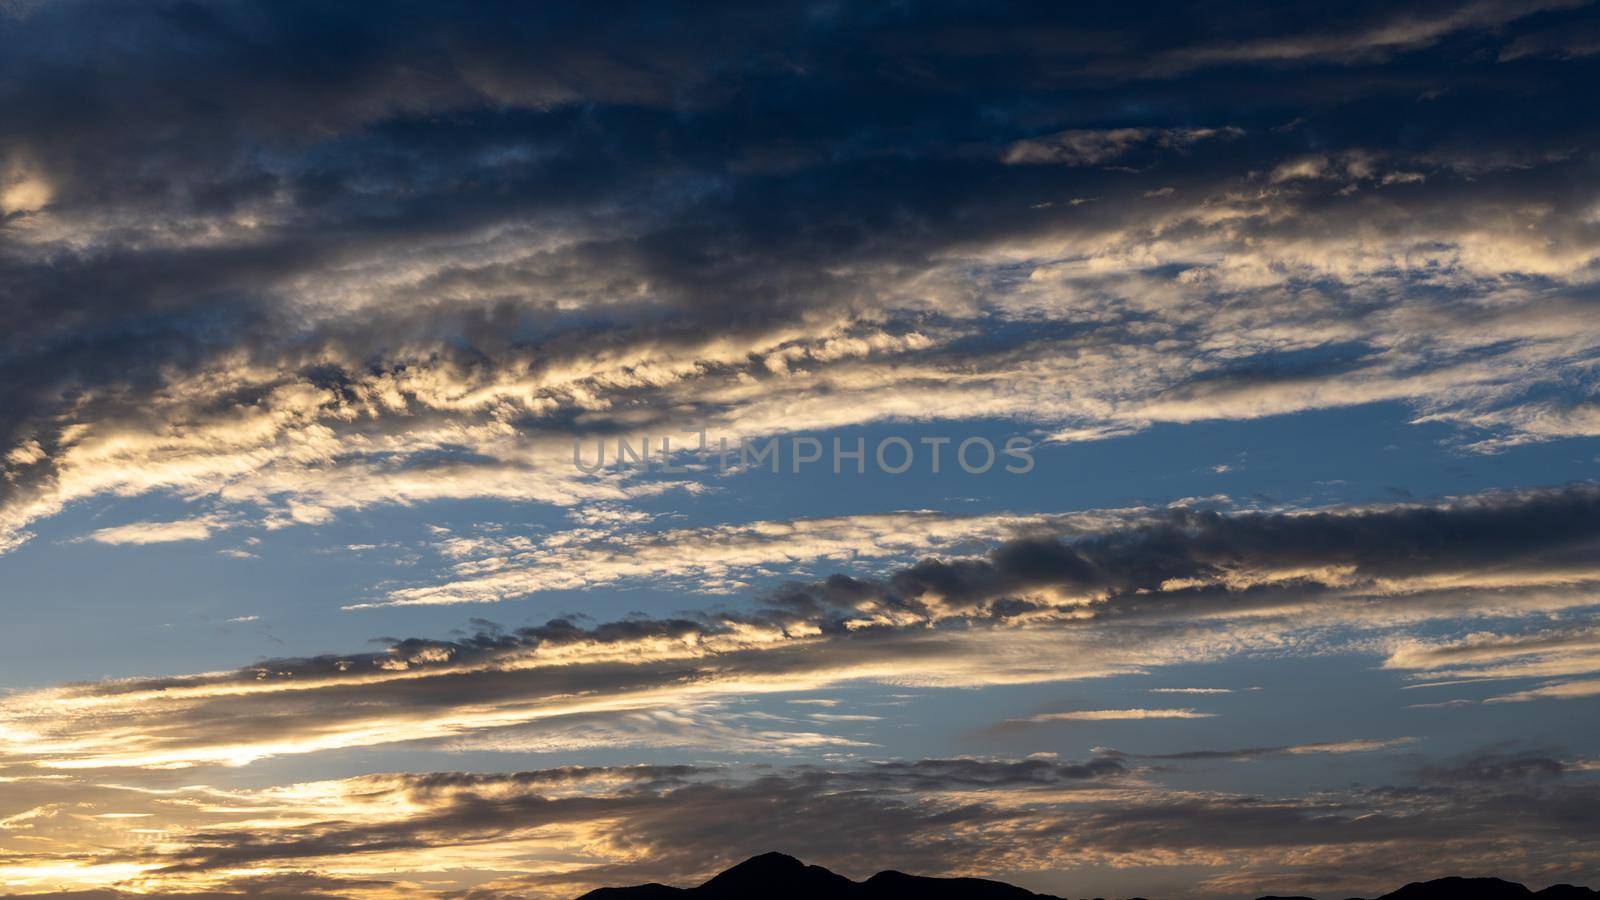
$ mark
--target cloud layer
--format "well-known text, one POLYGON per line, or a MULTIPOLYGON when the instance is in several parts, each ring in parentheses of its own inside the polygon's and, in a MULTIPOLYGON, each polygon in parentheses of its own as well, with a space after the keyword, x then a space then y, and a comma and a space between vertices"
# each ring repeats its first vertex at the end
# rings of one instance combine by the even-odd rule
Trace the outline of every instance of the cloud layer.
POLYGON ((546 27, 496 5, 445 21, 421 10, 401 24, 293 4, 140 7, 61 0, 5 20, 5 174, 3 375, 13 390, 0 426, 0 542, 17 545, 32 524, 84 499, 152 493, 194 499, 269 528, 324 522, 348 509, 471 497, 567 504, 651 490, 629 478, 584 478, 566 463, 573 437, 708 427, 731 438, 902 419, 1016 418, 1067 441, 1127 433, 1157 423, 1254 417, 1398 401, 1481 449, 1597 433, 1589 376, 1600 344, 1590 306, 1598 231, 1589 121, 1536 115, 1536 133, 1461 115, 1516 98, 1520 109, 1569 109, 1564 86, 1527 50, 1474 62, 1484 77, 1464 82, 1453 67, 1514 22, 1550 27, 1569 5, 1476 4, 1464 11, 1353 10, 1309 31, 1201 44, 1176 21, 988 22, 953 11, 915 22, 786 6, 764 22, 711 6, 654 35, 625 14, 546 27), (1068 97, 1141 97, 1152 110, 1202 104, 1243 65, 1328 65, 1240 96, 1200 124, 1075 109, 1068 97), (1360 98, 1332 106, 1312 89, 1321 79, 1360 98), (310 93, 290 58, 323 58, 310 93), (1386 142, 1384 122, 1402 115, 1409 139, 1386 142), (1395 53, 1434 53, 1386 69, 1395 53))
MULTIPOLYGON (((1592 8, 1580 2, 1364 3, 1312 11, 1278 4, 1058 6, 740 4, 363 8, 289 1, 0 0, 0 568, 0 589, 24 594, 16 633, 91 681, 10 673, 0 700, 0 891, 139 896, 559 898, 598 884, 690 880, 776 847, 856 876, 889 866, 935 874, 989 873, 1072 896, 1361 893, 1433 872, 1600 883, 1591 707, 1600 693, 1600 488, 1527 469, 1600 435, 1600 171, 1589 87, 1600 75, 1592 8), (861 434, 955 426, 1023 435, 1062 455, 1111 438, 1162 441, 1162 461, 1242 488, 1079 486, 1051 472, 1010 492, 917 481, 891 501, 865 478, 823 503, 800 481, 746 498, 759 473, 677 453, 675 471, 580 470, 572 452, 619 439, 861 434), (1515 472, 1429 500, 1375 503, 1355 493, 1248 488, 1243 457, 1194 459, 1197 422, 1262 429, 1378 407, 1426 430, 1439 459, 1520 460, 1515 472), (151 620, 115 635, 126 669, 79 648, 83 626, 33 630, 30 610, 92 611, 49 580, 55 563, 116 557, 108 605, 194 547, 227 572, 149 603, 260 633, 309 625, 313 602, 363 631, 305 635, 259 659, 151 620), (346 547, 336 599, 291 594, 328 572, 303 560, 269 573, 273 532, 346 547), (361 546, 403 549, 403 572, 356 566, 361 546), (545 604, 603 595, 615 614, 561 615, 545 604), (206 606, 209 590, 252 597, 251 607, 206 606), (1318 696, 1336 669, 1349 696, 1318 696)), ((1336 477, 1405 475, 1373 449, 1336 477)))

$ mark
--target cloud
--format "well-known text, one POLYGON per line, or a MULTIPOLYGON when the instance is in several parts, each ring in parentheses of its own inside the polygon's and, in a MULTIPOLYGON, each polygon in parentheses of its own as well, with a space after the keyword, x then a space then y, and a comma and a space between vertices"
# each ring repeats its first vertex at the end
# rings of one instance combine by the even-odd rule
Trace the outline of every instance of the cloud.
POLYGON ((1141 517, 1146 511, 1130 509, 1059 515, 952 515, 926 510, 880 514, 754 522, 631 533, 618 525, 579 529, 536 538, 496 530, 477 536, 452 535, 435 545, 445 556, 457 559, 452 577, 441 584, 393 589, 379 602, 352 604, 350 608, 493 602, 552 589, 588 588, 622 582, 658 585, 682 583, 704 592, 729 593, 750 587, 746 579, 789 572, 808 565, 902 558, 962 546, 974 548, 1026 533, 1080 534, 1141 517))
MULTIPOLYGON (((1405 670, 1408 678, 1418 682, 1414 687, 1429 688, 1467 683, 1513 679, 1547 679, 1543 685, 1487 698, 1484 703, 1524 702, 1542 699, 1572 699, 1592 696, 1600 691, 1600 679, 1548 680, 1600 672, 1600 633, 1587 624, 1564 626, 1513 634, 1490 632, 1472 634, 1458 641, 1428 642, 1413 640, 1397 641, 1384 664, 1385 668, 1405 670)), ((1440 703, 1418 705, 1440 707, 1467 705, 1472 701, 1447 701, 1440 703)))
POLYGON ((1502 745, 1486 747, 1458 757, 1429 764, 1416 769, 1418 780, 1431 783, 1472 784, 1507 783, 1556 779, 1570 770, 1571 764, 1560 757, 1560 751, 1551 748, 1529 749, 1518 749, 1502 745))
POLYGON ((1152 693, 1195 694, 1226 694, 1233 693, 1233 689, 1223 688, 1214 688, 1189 687, 1185 688, 1152 688, 1147 690, 1152 693))
POLYGON ((1571 0, 1551 2, 1491 2, 1465 4, 1446 11, 1402 11, 1346 30, 1307 32, 1238 42, 1201 45, 1176 51, 1164 62, 1167 69, 1247 63, 1287 63, 1325 61, 1349 64, 1383 59, 1390 55, 1426 46, 1462 30, 1487 30, 1545 10, 1568 9, 1581 5, 1571 0))
MULTIPOLYGON (((1582 485, 1559 489, 1491 493, 1437 503, 1278 513, 1163 509, 1143 523, 1083 534, 1072 524, 1060 538, 1035 535, 1002 542, 979 557, 926 558, 874 580, 838 575, 761 594, 742 607, 663 618, 634 617, 585 627, 563 618, 509 632, 491 627, 459 640, 402 639, 374 652, 269 660, 234 670, 181 676, 114 680, 21 692, 0 702, 0 761, 54 769, 242 765, 266 758, 387 744, 461 741, 510 729, 534 729, 518 740, 585 741, 564 731, 575 723, 653 708, 676 710, 731 696, 813 690, 852 681, 969 687, 1096 678, 1293 647, 1296 653, 1331 652, 1330 628, 1386 639, 1400 629, 1431 622, 1510 622, 1592 608, 1596 491, 1582 485)), ((828 736, 824 722, 813 719, 798 731, 828 736)))
MULTIPOLYGON (((697 872, 741 855, 748 843, 777 839, 789 813, 812 807, 804 822, 822 825, 822 815, 855 811, 867 820, 846 819, 832 846, 845 849, 852 835, 898 822, 926 829, 963 820, 1002 822, 1016 815, 982 801, 963 800, 967 792, 1005 791, 1036 794, 1043 799, 1117 784, 1126 773, 1116 761, 994 760, 953 758, 879 762, 832 769, 802 766, 776 770, 689 766, 572 767, 496 774, 451 772, 383 774, 270 788, 219 789, 196 785, 150 794, 121 791, 122 808, 154 809, 171 838, 156 846, 124 841, 90 856, 90 863, 130 868, 124 882, 150 890, 177 884, 207 885, 243 875, 278 877, 334 863, 342 878, 398 881, 425 895, 417 876, 445 877, 472 858, 475 847, 490 847, 498 878, 523 873, 531 880, 524 888, 541 896, 560 895, 562 886, 593 884, 626 863, 625 845, 651 846, 652 866, 697 872), (548 867, 534 857, 515 862, 517 852, 545 850, 581 833, 590 842, 581 867, 548 867), (733 816, 765 807, 770 814, 750 817, 743 839, 725 832, 733 816), (625 819, 636 836, 628 840, 619 829, 625 819), (670 820, 681 823, 674 838, 670 820)), ((82 796, 85 809, 118 798, 117 790, 93 789, 82 796)), ((879 837, 861 847, 857 860, 884 846, 879 837)), ((793 840, 815 841, 824 832, 813 830, 793 840)), ((85 866, 73 874, 87 879, 97 874, 85 866)))
MULTIPOLYGON (((1594 781, 1565 768, 1530 779, 1426 780, 1268 799, 1228 793, 1198 793, 1152 784, 1115 759, 1061 760, 1037 758, 942 758, 781 767, 667 766, 571 767, 500 773, 387 773, 271 787, 212 787, 196 784, 150 792, 86 784, 57 785, 56 794, 75 796, 80 809, 150 813, 165 838, 156 844, 119 837, 63 855, 42 844, 11 860, 19 874, 54 864, 80 884, 114 883, 156 893, 182 886, 227 889, 231 879, 339 878, 358 896, 384 896, 384 890, 431 897, 467 877, 484 896, 566 896, 599 884, 694 882, 765 847, 780 847, 858 877, 883 866, 937 874, 1060 869, 1069 880, 1083 867, 1143 868, 1184 865, 1204 879, 1201 895, 1230 893, 1219 881, 1293 877, 1323 893, 1362 889, 1394 877, 1384 858, 1406 857, 1416 878, 1447 872, 1477 858, 1517 878, 1534 871, 1569 874, 1590 872, 1598 862, 1585 844, 1594 828, 1594 781)), ((42 837, 64 823, 47 811, 38 813, 42 837)))
POLYGON ((1563 59, 1572 59, 1600 54, 1600 29, 1591 22, 1579 25, 1570 25, 1561 28, 1536 31, 1518 36, 1509 42, 1501 51, 1498 58, 1502 62, 1541 57, 1563 59))
POLYGON ((1420 739, 1413 737, 1356 740, 1264 747, 1254 747, 1220 750, 1199 750, 1160 754, 1130 754, 1111 748, 1097 748, 1096 752, 1112 758, 1181 761, 1195 761, 1218 760, 1241 761, 1264 757, 1288 755, 1293 756, 1323 754, 1337 755, 1388 750, 1416 743, 1420 739))
MULTIPOLYGON (((1244 134, 1243 129, 1228 126, 1217 128, 1125 128, 1098 130, 1068 130, 1042 137, 1018 141, 1008 148, 1002 158, 1003 163, 1010 165, 1059 164, 1070 166, 1097 165, 1120 157, 1137 147, 1154 146, 1165 150, 1180 149, 1203 140, 1237 138, 1244 134)), ((1163 190, 1169 194, 1173 189, 1169 187, 1163 190)))
MULTIPOLYGON (((1444 716, 1495 715, 1595 693, 1597 494, 1592 484, 1340 509, 1185 507, 952 515, 920 510, 687 524, 641 511, 732 484, 707 472, 584 475, 571 464, 573 443, 699 428, 733 439, 894 423, 997 422, 1059 442, 1102 440, 1154 428, 1392 404, 1460 450, 1483 453, 1596 436, 1596 123, 1578 114, 1596 77, 1590 10, 1563 2, 1207 11, 1208 21, 1127 7, 994 10, 705 5, 667 17, 626 6, 544 17, 496 3, 387 16, 333 5, 50 2, 7 3, 0 31, 0 375, 0 553, 14 550, 51 518, 97 544, 209 539, 224 529, 321 528, 363 511, 474 501, 564 507, 571 525, 554 533, 456 526, 430 545, 449 568, 352 598, 352 606, 500 602, 544 591, 646 585, 719 595, 708 610, 479 630, 191 672, 22 688, 0 698, 0 857, 8 889, 359 896, 571 896, 594 884, 690 880, 773 844, 860 875, 888 864, 921 871, 1196 870, 1200 893, 1362 893, 1416 878, 1415 864, 1594 880, 1594 769, 1550 747, 1416 762, 1402 784, 1259 796, 1171 787, 1141 758, 862 760, 897 721, 854 706, 768 714, 740 701, 853 686, 978 688, 1158 674, 1175 684, 1209 661, 1339 654, 1369 658, 1409 687, 1493 684, 1444 716), (600 750, 753 764, 431 773, 431 764, 600 750), (100 526, 111 498, 188 503, 188 519, 100 526), (392 762, 419 771, 343 775, 392 762), (1481 111, 1519 110, 1517 129, 1481 111)), ((1154 759, 1257 759, 1314 767, 1334 756, 1416 747, 1335 733, 1154 759)), ((1206 713, 1116 708, 1118 700, 1066 714, 1206 713)))
POLYGON ((1284 72, 1231 108, 1227 124, 1181 122, 1166 112, 1209 100, 1227 85, 1171 76, 1221 66, 1372 62, 1406 51, 1420 81, 1449 77, 1467 107, 1571 108, 1574 77, 1518 87, 1488 76, 1460 84, 1461 66, 1506 70, 1474 42, 1574 24, 1564 4, 1479 3, 1451 11, 1342 10, 1289 30, 1269 18, 1247 40, 1197 43, 1193 29, 1124 20, 972 23, 953 11, 902 23, 784 6, 764 25, 712 7, 647 38, 624 17, 542 29, 494 7, 449 23, 421 13, 401 26, 330 10, 310 15, 258 4, 182 17, 62 1, 10 22, 0 117, 18 123, 0 147, 0 176, 33 199, 4 217, 0 377, 16 387, 0 420, 0 548, 19 546, 37 523, 78 502, 150 494, 203 502, 243 523, 276 529, 325 522, 352 510, 473 498, 572 506, 703 486, 699 472, 670 482, 578 475, 570 464, 572 440, 702 425, 733 438, 897 420, 1011 419, 1064 440, 1097 440, 1153 426, 1398 402, 1484 451, 1593 432, 1585 376, 1600 346, 1588 298, 1597 248, 1592 222, 1590 125, 1580 117, 1541 116, 1538 129, 1506 131, 1440 103, 1416 105, 1417 85, 1359 72, 1284 72), (1127 88, 1129 77, 1173 93, 1161 103, 1130 104, 1117 120, 1062 99, 1127 88), (804 108, 773 113, 818 122, 811 134, 773 136, 751 112, 783 97, 804 108), (291 47, 302 39, 335 47, 309 101, 291 47), (1319 141, 1280 129, 1287 108, 1317 114, 1319 141), (815 72, 899 72, 903 63, 921 75, 870 79, 874 90, 815 72), (1331 77, 1351 102, 1333 109, 1316 100, 1331 77), (175 78, 195 102, 170 103, 175 78), (1160 166, 1155 185, 1128 168, 1160 166))
POLYGON ((1042 713, 1023 718, 1006 720, 1007 725, 1038 724, 1066 721, 1108 721, 1162 719, 1198 719, 1216 717, 1214 713, 1199 712, 1189 708, 1175 709, 1171 708, 1159 709, 1134 708, 1120 709, 1082 710, 1042 713))
POLYGON ((1489 703, 1525 702, 1546 699, 1581 699, 1600 695, 1600 679, 1581 679, 1569 681, 1557 682, 1530 689, 1492 697, 1483 702, 1489 703))
POLYGON ((1079 540, 1021 539, 1006 543, 979 559, 949 560, 929 559, 895 573, 887 582, 894 595, 962 609, 1009 595, 1050 596, 1056 602, 1085 604, 1108 615, 1154 609, 1174 599, 1204 605, 1210 592, 1245 595, 1278 587, 1296 591, 1343 590, 1364 585, 1381 593, 1406 593, 1443 587, 1542 582, 1578 583, 1588 579, 1585 553, 1600 536, 1595 525, 1596 492, 1588 486, 1519 495, 1484 495, 1441 506, 1404 506, 1373 510, 1238 515, 1180 508, 1165 511, 1163 521, 1079 540))
POLYGON ((37 177, 24 175, 15 176, 11 183, 0 189, 0 214, 9 213, 30 213, 40 210, 51 200, 52 192, 48 183, 37 177))
POLYGON ((143 521, 98 529, 88 534, 87 539, 110 545, 140 545, 171 542, 208 540, 216 530, 229 527, 229 522, 222 517, 208 516, 174 521, 143 521))
POLYGON ((446 741, 439 746, 445 751, 459 753, 570 753, 593 749, 642 748, 651 750, 690 749, 721 754, 759 754, 770 757, 825 750, 837 752, 847 749, 863 750, 876 746, 872 741, 812 729, 838 724, 880 721, 882 717, 816 714, 800 719, 743 713, 713 701, 682 704, 672 709, 640 707, 550 717, 529 725, 494 728, 446 741))

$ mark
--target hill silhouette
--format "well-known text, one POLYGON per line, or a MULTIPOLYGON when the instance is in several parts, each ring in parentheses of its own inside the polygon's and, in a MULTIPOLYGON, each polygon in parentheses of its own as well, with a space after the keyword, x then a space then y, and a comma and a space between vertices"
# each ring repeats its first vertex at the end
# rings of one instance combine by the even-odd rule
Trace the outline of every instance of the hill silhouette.
MULTIPOLYGON (((1065 900, 996 881, 976 878, 944 878, 915 876, 888 869, 860 882, 778 852, 768 852, 738 864, 696 887, 682 888, 653 883, 629 887, 603 887, 583 895, 579 900, 1065 900)), ((1600 892, 1563 883, 1536 892, 1518 883, 1498 879, 1449 877, 1425 882, 1414 882, 1375 900, 1600 900, 1600 892)), ((1312 898, 1265 896, 1260 900, 1308 900, 1312 898)))
POLYGON ((581 900, 746 900, 817 900, 823 898, 846 900, 898 900, 905 897, 920 900, 1061 900, 1000 882, 974 878, 938 878, 915 876, 893 871, 882 871, 863 882, 853 881, 819 866, 809 865, 782 853, 772 852, 756 856, 725 871, 696 888, 678 888, 654 883, 632 887, 597 889, 582 896, 581 900))
MULTIPOLYGON (((1600 900, 1600 892, 1568 884, 1555 885, 1536 892, 1521 884, 1496 878, 1477 878, 1447 877, 1424 882, 1413 882, 1395 891, 1383 895, 1376 900, 1600 900)), ((1269 897, 1259 900, 1313 900, 1305 897, 1269 897)))

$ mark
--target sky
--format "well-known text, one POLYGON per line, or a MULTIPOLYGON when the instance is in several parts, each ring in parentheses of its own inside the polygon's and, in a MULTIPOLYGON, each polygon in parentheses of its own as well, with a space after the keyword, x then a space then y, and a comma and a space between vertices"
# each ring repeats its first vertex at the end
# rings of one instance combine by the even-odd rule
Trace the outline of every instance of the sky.
POLYGON ((776 849, 845 874, 983 875, 1066 897, 1371 896, 1421 878, 1469 874, 1600 886, 1600 117, 1600 15, 1588 2, 1057 4, 354 4, 141 0, 0 0, 0 897, 567 898, 601 885, 696 882, 751 855, 776 849))

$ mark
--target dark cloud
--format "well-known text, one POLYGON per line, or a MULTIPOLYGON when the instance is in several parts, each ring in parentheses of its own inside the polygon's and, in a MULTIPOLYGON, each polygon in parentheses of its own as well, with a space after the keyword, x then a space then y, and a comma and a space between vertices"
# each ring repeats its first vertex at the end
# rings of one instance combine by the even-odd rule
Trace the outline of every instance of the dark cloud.
MULTIPOLYGON (((836 574, 813 584, 794 584, 759 598, 756 607, 676 618, 638 617, 585 626, 565 617, 509 631, 489 622, 458 639, 390 638, 381 652, 267 660, 223 675, 109 682, 91 689, 105 695, 240 681, 256 684, 360 677, 377 671, 452 669, 542 647, 626 644, 658 639, 691 641, 729 634, 737 627, 819 627, 841 639, 860 629, 850 621, 876 606, 933 618, 942 606, 956 612, 998 602, 1007 616, 1051 610, 1050 604, 1006 603, 1015 594, 1049 590, 1106 595, 1092 611, 1109 619, 1160 610, 1205 612, 1225 592, 1248 602, 1254 590, 1229 588, 1228 577, 1250 582, 1260 575, 1338 568, 1340 582, 1322 584, 1315 575, 1293 576, 1288 589, 1314 600, 1340 583, 1384 578, 1426 578, 1474 572, 1517 573, 1536 580, 1543 571, 1580 571, 1600 538, 1600 489, 1582 484, 1562 488, 1485 494, 1433 505, 1295 513, 1230 512, 1181 508, 1150 514, 1152 523, 1085 536, 1074 530, 1065 537, 1030 537, 1006 541, 981 557, 966 559, 926 558, 879 581, 836 574)), ((1527 651, 1588 641, 1587 632, 1516 643, 1527 651)), ((1444 661, 1478 648, 1431 650, 1444 661)), ((1277 592, 1266 600, 1283 602, 1277 592)))
POLYGON ((340 877, 314 872, 284 872, 267 875, 245 876, 225 879, 219 889, 191 891, 128 892, 114 889, 71 891, 51 891, 21 895, 11 894, 3 895, 8 900, 24 897, 52 900, 134 900, 138 897, 158 897, 164 900, 300 900, 305 897, 320 900, 344 900, 392 888, 393 884, 388 881, 340 877))
MULTIPOLYGON (((976 789, 1044 789, 1121 776, 1123 768, 1114 762, 994 761, 955 759, 879 764, 860 769, 838 771, 809 767, 733 780, 687 767, 596 770, 570 769, 502 775, 420 775, 375 779, 363 796, 370 801, 389 791, 402 792, 427 812, 374 826, 334 821, 265 836, 253 831, 205 830, 190 835, 186 848, 165 863, 167 872, 225 869, 257 862, 385 852, 503 839, 548 825, 625 820, 629 840, 654 847, 655 865, 702 867, 755 854, 750 848, 780 842, 798 820, 818 826, 810 841, 825 841, 834 856, 847 853, 863 866, 908 829, 925 834, 940 826, 1012 819, 1014 814, 973 802, 930 810, 916 803, 920 793, 976 789), (600 795, 550 796, 541 791, 545 786, 621 778, 627 786, 600 795), (736 838, 730 828, 736 824, 744 833, 736 838)), ((954 848, 966 842, 953 837, 937 843, 954 848)))
MULTIPOLYGON (((1599 65, 1591 10, 1567 2, 1385 3, 830 6, 823 4, 341 6, 303 1, 20 0, 0 13, 0 553, 72 503, 158 492, 227 508, 228 528, 326 522, 341 509, 464 498, 565 503, 625 499, 637 483, 552 474, 571 437, 695 420, 730 431, 865 423, 909 415, 1020 420, 1063 442, 1174 424, 1400 401, 1475 449, 1600 433, 1595 410, 1596 118, 1583 114, 1599 65)), ((628 716, 678 715, 677 733, 734 728, 692 705, 713 698, 865 680, 971 685, 1077 679, 1246 652, 1319 627, 1476 617, 1523 603, 1540 612, 1581 604, 1595 586, 1600 490, 1579 486, 1392 507, 1276 514, 1176 508, 1096 531, 1039 526, 978 556, 935 556, 881 575, 837 575, 709 612, 386 639, 377 651, 268 659, 228 671, 69 685, 4 697, 5 828, 85 838, 8 842, 0 867, 129 863, 221 896, 405 895, 415 884, 326 876, 324 860, 416 859, 524 842, 544 828, 598 849, 574 870, 481 887, 482 897, 645 880, 687 881, 775 845, 859 875, 890 865, 926 872, 1093 864, 1231 866, 1325 888, 1413 863, 1593 877, 1596 796, 1586 769, 1554 750, 1507 747, 1417 763, 1408 784, 1281 797, 1166 792, 1137 764, 1359 751, 1374 742, 1015 760, 945 759, 735 770, 682 765, 372 776, 297 790, 197 788, 198 778, 267 757, 400 745, 409 752, 492 736, 557 737, 628 716), (159 841, 119 832, 123 805, 172 824, 159 841)), ((1588 645, 1566 632, 1507 648, 1481 638, 1411 653, 1425 663, 1588 645)), ((831 739, 778 723, 749 742, 831 739)))
MULTIPOLYGON (((1259 577, 1281 572, 1297 573, 1295 589, 1309 596, 1348 580, 1418 578, 1463 571, 1512 571, 1583 566, 1600 538, 1600 491, 1586 484, 1523 494, 1485 495, 1459 503, 1347 512, 1287 513, 1234 513, 1180 508, 1158 515, 1155 523, 1080 539, 1028 538, 1005 542, 979 559, 928 559, 894 573, 882 583, 886 603, 905 605, 942 604, 962 609, 1018 594, 1049 590, 1110 598, 1097 611, 1109 616, 1133 614, 1177 602, 1202 606, 1219 601, 1217 593, 1248 596, 1259 577), (1230 578, 1243 583, 1241 589, 1226 586, 1230 578), (1317 575, 1317 571, 1335 569, 1335 576, 1317 575)), ((799 597, 833 605, 861 595, 860 583, 828 581, 809 589, 792 589, 774 598, 784 608, 802 608, 799 597)))
MULTIPOLYGON (((1483 400, 1484 375, 1426 376, 1496 357, 1528 379, 1557 386, 1598 346, 1547 348, 1533 367, 1516 355, 1549 342, 1549 328, 1487 342, 1505 307, 1474 302, 1475 290, 1517 279, 1519 322, 1590 319, 1581 273, 1596 239, 1582 185, 1593 183, 1592 121, 1570 114, 1594 59, 1567 51, 1558 73, 1534 45, 1582 18, 1569 4, 1361 5, 1289 14, 1269 3, 1201 12, 1176 4, 1107 9, 942 5, 878 12, 778 3, 757 16, 735 3, 587 11, 484 3, 469 12, 411 3, 377 14, 298 3, 94 3, 58 0, 0 20, 1 189, 14 199, 0 221, 0 378, 13 388, 0 420, 0 525, 12 540, 98 479, 82 444, 131 435, 148 442, 256 416, 275 423, 264 441, 185 468, 219 472, 299 426, 331 428, 333 465, 409 470, 452 497, 451 478, 518 457, 503 446, 438 447, 429 425, 507 425, 525 439, 694 415, 739 420, 745 404, 708 399, 740 375, 773 392, 858 394, 864 421, 881 398, 826 342, 918 334, 887 357, 954 374, 990 393, 1034 372, 1016 415, 1092 430, 1410 397, 1492 431, 1536 439, 1587 431, 1581 397, 1563 418, 1483 400), (1043 271, 1064 242, 1121 262, 1053 297, 1017 297, 1016 257, 1043 271), (1307 366, 1287 334, 1340 333, 1338 359, 1307 366), (1353 231, 1401 264, 1329 265, 1353 231), (1190 307, 1149 301, 1174 289, 1236 314, 1222 334, 1190 307), (472 389, 506 378, 532 385, 497 402, 461 405, 472 389), (1139 386, 1117 387, 1100 367, 1052 369, 1111 358, 1143 373, 1139 386), (1199 262, 1222 254, 1245 269, 1276 272, 1272 287, 1199 262), (680 392, 638 374, 665 366, 702 389, 680 392), (1066 165, 1015 165, 1019 146, 1066 165), (391 438, 393 449, 374 461, 360 439, 391 438), (1063 402, 1093 385, 1106 392, 1094 405, 1063 402), (1065 329, 1002 327, 1044 315, 1065 329), (773 378, 774 366, 812 376, 799 386, 773 378)), ((169 489, 162 463, 195 449, 163 446, 118 462, 122 493, 169 489)), ((232 495, 319 494, 296 460, 276 483, 232 495)), ((230 477, 218 474, 184 492, 215 495, 230 477)), ((926 405, 962 417, 972 396, 926 405)), ((398 499, 376 484, 356 504, 398 499)))
POLYGON ((1550 748, 1517 748, 1513 746, 1500 745, 1488 747, 1450 759, 1435 762, 1416 768, 1416 777, 1421 782, 1453 785, 1498 784, 1514 785, 1518 783, 1546 781, 1559 778, 1569 772, 1571 763, 1562 757, 1559 750, 1550 748))
MULTIPOLYGON (((68 704, 60 716, 23 695, 9 705, 44 742, 10 757, 19 766, 63 755, 94 765, 155 765, 165 761, 220 761, 365 743, 440 739, 522 724, 555 728, 569 716, 655 706, 664 697, 712 697, 741 685, 906 677, 973 684, 1016 679, 1057 680, 1160 666, 1213 642, 1225 656, 1317 627, 1388 628, 1398 619, 1477 617, 1528 591, 1532 610, 1583 602, 1536 594, 1552 577, 1569 586, 1591 581, 1600 494, 1588 485, 1559 489, 1489 494, 1433 505, 1290 514, 1177 510, 1156 515, 1151 524, 1077 537, 1020 539, 975 559, 927 559, 881 580, 834 579, 790 588, 745 608, 663 619, 640 617, 586 627, 564 619, 515 630, 489 629, 453 640, 393 639, 379 652, 268 660, 230 672, 66 685, 49 695, 68 704), (1252 628, 1229 628, 1215 613, 1253 610, 1252 628), (1034 648, 1027 656, 992 651, 1014 645, 1034 648), (1024 605, 991 604, 1021 595, 1038 598, 1024 605), (79 703, 93 706, 92 718, 70 711, 79 703)), ((1230 755, 1279 752, 1263 746, 1230 755)))
POLYGON ((836 767, 803 766, 780 769, 571 769, 491 775, 454 774, 367 776, 344 786, 345 802, 372 811, 358 818, 286 824, 268 829, 197 828, 136 856, 173 875, 273 863, 314 872, 319 860, 424 852, 442 855, 496 841, 516 840, 556 827, 584 829, 591 839, 620 842, 634 862, 598 864, 547 876, 513 878, 485 886, 504 891, 561 892, 575 886, 648 880, 687 883, 774 846, 847 873, 864 875, 884 866, 933 873, 978 873, 1118 859, 1182 860, 1243 878, 1292 874, 1327 891, 1364 887, 1394 876, 1381 857, 1406 856, 1413 881, 1490 863, 1506 876, 1545 879, 1552 873, 1592 875, 1600 862, 1585 847, 1599 827, 1592 780, 1514 785, 1429 783, 1272 798, 1227 794, 1169 794, 1130 782, 1121 766, 1103 759, 1081 762, 1034 760, 934 759, 836 767), (1360 859, 1359 873, 1337 868, 1360 859), (1060 795, 1080 787, 1082 797, 1060 795))

